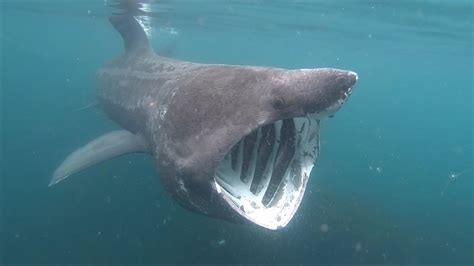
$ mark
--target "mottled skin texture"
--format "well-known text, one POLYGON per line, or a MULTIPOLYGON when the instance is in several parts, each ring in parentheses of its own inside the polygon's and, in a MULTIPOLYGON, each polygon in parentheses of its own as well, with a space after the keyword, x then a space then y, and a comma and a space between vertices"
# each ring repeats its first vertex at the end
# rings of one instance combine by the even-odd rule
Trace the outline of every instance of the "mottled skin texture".
POLYGON ((330 69, 292 70, 258 67, 196 64, 161 57, 150 51, 136 55, 126 55, 112 62, 99 71, 100 88, 99 93, 100 106, 110 117, 124 128, 145 138, 155 159, 164 185, 174 198, 188 209, 204 214, 236 221, 243 221, 242 217, 230 208, 221 195, 217 193, 213 179, 214 173, 219 162, 235 143, 258 127, 286 118, 303 116, 309 113, 317 114, 324 111, 342 97, 344 92, 355 83, 356 77, 345 71, 330 69))

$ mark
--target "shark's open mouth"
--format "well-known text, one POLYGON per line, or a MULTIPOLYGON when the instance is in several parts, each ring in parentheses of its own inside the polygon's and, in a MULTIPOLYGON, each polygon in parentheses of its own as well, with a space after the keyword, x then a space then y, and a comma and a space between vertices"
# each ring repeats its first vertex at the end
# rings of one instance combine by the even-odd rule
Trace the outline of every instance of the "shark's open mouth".
POLYGON ((277 229, 283 227, 290 221, 298 207, 304 194, 305 188, 312 168, 319 153, 319 120, 315 119, 309 115, 305 117, 284 119, 259 128, 241 139, 228 153, 220 163, 215 175, 215 183, 218 191, 231 206, 235 210, 249 220, 264 227, 271 229, 277 229))
POLYGON ((310 113, 303 117, 296 117, 280 120, 257 129, 242 138, 238 143, 233 146, 220 163, 215 174, 215 185, 216 189, 233 209, 247 219, 261 226, 274 230, 286 226, 292 218, 298 208, 303 197, 308 179, 315 162, 319 154, 319 122, 321 118, 330 117, 345 103, 352 92, 352 86, 357 79, 357 74, 350 72, 352 80, 340 88, 332 104, 322 111, 310 113))

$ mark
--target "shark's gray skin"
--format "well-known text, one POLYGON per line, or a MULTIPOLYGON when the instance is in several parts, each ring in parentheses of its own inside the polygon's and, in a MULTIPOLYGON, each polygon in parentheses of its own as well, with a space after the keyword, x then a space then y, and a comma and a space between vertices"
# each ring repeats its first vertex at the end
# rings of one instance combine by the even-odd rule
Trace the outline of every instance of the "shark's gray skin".
POLYGON ((319 120, 333 115, 347 100, 357 79, 356 72, 335 69, 305 69, 289 70, 267 67, 200 64, 176 60, 156 55, 150 47, 146 34, 133 16, 114 16, 110 20, 122 36, 126 50, 125 54, 99 70, 98 77, 100 85, 98 98, 101 109, 125 129, 108 133, 96 139, 69 155, 54 173, 50 185, 56 184, 70 175, 108 159, 131 152, 146 152, 153 156, 158 167, 162 182, 169 193, 183 206, 196 212, 237 222, 251 222, 270 229, 278 229, 288 224, 301 202, 310 173, 319 152, 319 120))

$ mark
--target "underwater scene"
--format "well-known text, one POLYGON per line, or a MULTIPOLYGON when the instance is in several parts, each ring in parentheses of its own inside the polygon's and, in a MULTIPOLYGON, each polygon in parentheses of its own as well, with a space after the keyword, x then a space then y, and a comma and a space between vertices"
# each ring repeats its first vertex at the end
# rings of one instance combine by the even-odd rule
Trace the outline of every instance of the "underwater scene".
POLYGON ((200 1, 130 0, 0 0, 0 265, 31 264, 155 264, 384 265, 474 265, 473 101, 473 2, 469 0, 357 0, 290 0, 200 1))

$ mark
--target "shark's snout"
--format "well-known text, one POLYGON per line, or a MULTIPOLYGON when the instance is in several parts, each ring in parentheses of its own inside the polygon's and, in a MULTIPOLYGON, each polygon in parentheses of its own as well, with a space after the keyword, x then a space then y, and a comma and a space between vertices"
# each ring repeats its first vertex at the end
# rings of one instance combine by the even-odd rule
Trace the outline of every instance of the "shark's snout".
POLYGON ((338 87, 339 93, 339 99, 345 101, 346 101, 349 96, 351 95, 352 91, 352 90, 358 79, 358 74, 352 71, 344 71, 340 76, 336 78, 336 81, 339 85, 338 84, 339 88, 338 87))
POLYGON ((304 77, 306 84, 302 86, 302 89, 304 97, 301 101, 303 103, 303 109, 305 114, 309 114, 318 119, 333 116, 347 100, 352 93, 354 87, 358 79, 358 76, 355 72, 351 71, 335 69, 316 69, 312 70, 305 70, 304 77))
POLYGON ((333 70, 328 72, 327 77, 328 81, 327 82, 327 87, 322 89, 337 91, 342 92, 347 92, 351 90, 353 88, 357 81, 358 77, 357 73, 353 72, 354 71, 338 70, 333 70))

